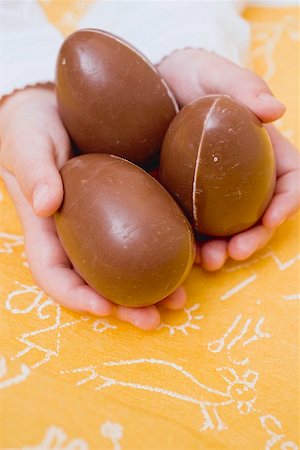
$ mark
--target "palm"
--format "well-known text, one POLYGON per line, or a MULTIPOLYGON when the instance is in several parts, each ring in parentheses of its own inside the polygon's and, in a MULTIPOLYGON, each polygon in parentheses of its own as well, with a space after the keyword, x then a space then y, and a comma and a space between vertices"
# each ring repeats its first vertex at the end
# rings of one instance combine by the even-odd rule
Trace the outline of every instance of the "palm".
MULTIPOLYGON (((158 69, 172 89, 180 105, 183 106, 206 94, 228 94, 246 104, 262 121, 267 122, 277 119, 283 114, 284 108, 271 97, 266 101, 260 101, 266 99, 265 94, 270 92, 265 83, 254 74, 238 67, 228 61, 213 54, 199 50, 186 50, 172 55, 159 65, 158 69)), ((202 245, 198 244, 196 261, 201 262, 202 266, 208 270, 216 270, 221 268, 229 256, 237 260, 245 259, 264 246, 271 238, 275 227, 279 225, 299 208, 300 199, 299 172, 299 155, 296 149, 271 125, 267 125, 268 130, 275 153, 277 165, 277 178, 275 194, 260 223, 252 228, 234 236, 230 240, 220 239, 214 239, 207 242, 202 245)))

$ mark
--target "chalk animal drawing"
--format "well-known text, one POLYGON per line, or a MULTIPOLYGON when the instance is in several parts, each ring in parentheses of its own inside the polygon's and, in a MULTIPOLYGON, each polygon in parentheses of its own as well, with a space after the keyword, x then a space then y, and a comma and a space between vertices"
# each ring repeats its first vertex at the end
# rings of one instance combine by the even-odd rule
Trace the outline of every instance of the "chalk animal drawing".
POLYGON ((256 398, 256 385, 259 375, 257 372, 249 369, 244 371, 240 377, 233 368, 227 367, 220 367, 216 369, 226 383, 224 390, 216 389, 205 384, 200 381, 193 375, 181 366, 173 362, 151 358, 144 358, 133 360, 107 361, 101 366, 94 365, 67 370, 60 371, 60 375, 79 374, 83 375, 75 384, 81 386, 87 383, 93 382, 92 387, 96 392, 114 386, 121 386, 125 388, 151 392, 155 394, 167 396, 182 401, 192 403, 199 406, 203 415, 204 421, 201 427, 201 431, 209 429, 225 430, 227 426, 219 416, 218 408, 231 405, 236 407, 238 411, 241 415, 245 415, 255 410, 254 405, 256 398), (185 386, 186 392, 177 392, 166 387, 162 387, 149 384, 143 384, 125 379, 120 379, 117 373, 114 377, 107 376, 100 373, 107 368, 119 367, 133 365, 150 365, 155 366, 160 369, 168 367, 171 373, 166 378, 166 383, 173 379, 176 372, 182 376, 182 381, 181 386, 185 386), (188 380, 197 387, 197 394, 194 396, 190 395, 187 380, 188 380), (100 379, 102 384, 97 384, 100 379))

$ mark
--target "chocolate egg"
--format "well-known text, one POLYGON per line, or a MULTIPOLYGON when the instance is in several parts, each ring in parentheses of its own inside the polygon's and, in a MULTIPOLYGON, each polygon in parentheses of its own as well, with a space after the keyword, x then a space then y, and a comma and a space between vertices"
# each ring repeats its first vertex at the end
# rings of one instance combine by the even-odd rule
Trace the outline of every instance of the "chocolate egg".
POLYGON ((267 131, 257 117, 247 108, 225 95, 211 95, 202 98, 183 108, 172 122, 168 130, 162 147, 160 165, 160 180, 183 208, 197 232, 213 236, 229 236, 244 230, 255 224, 263 214, 273 195, 275 183, 275 159, 273 149, 267 131))
POLYGON ((68 257, 83 279, 98 292, 115 303, 128 306, 143 306, 156 303, 174 291, 187 277, 193 264, 195 255, 195 246, 192 228, 179 207, 171 196, 156 180, 143 170, 124 159, 115 156, 102 154, 90 154, 76 157, 68 161, 61 171, 64 188, 64 199, 61 207, 55 215, 55 220, 58 234, 68 257))
POLYGON ((82 153, 107 153, 120 156, 144 167, 157 158, 168 126, 178 110, 174 97, 165 82, 147 59, 127 43, 115 36, 106 32, 94 29, 84 29, 74 33, 65 40, 59 52, 56 69, 56 91, 59 110, 62 120, 72 139, 82 153))

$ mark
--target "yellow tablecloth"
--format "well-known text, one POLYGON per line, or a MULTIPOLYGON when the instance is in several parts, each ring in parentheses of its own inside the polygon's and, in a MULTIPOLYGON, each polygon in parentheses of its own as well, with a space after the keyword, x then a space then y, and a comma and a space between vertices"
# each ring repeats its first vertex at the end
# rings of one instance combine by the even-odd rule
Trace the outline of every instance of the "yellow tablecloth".
MULTIPOLYGON (((299 215, 285 223, 276 233, 270 244, 253 257, 242 264, 230 262, 219 273, 207 273, 195 267, 186 283, 189 299, 184 311, 174 312, 163 311, 163 323, 156 332, 143 332, 116 320, 73 314, 56 304, 35 286, 26 263, 21 227, 9 197, 2 182, 0 188, 0 297, 1 301, 0 362, 0 449, 76 450, 83 449, 118 450, 169 450, 224 449, 239 450, 274 449, 295 450, 299 441, 299 215)), ((299 8, 251 8, 246 11, 246 18, 251 21, 253 33, 252 67, 269 82, 275 94, 288 105, 288 111, 277 126, 298 146, 299 120, 299 8)), ((89 2, 63 2, 50 1, 42 3, 50 21, 66 34, 74 29, 89 2)))

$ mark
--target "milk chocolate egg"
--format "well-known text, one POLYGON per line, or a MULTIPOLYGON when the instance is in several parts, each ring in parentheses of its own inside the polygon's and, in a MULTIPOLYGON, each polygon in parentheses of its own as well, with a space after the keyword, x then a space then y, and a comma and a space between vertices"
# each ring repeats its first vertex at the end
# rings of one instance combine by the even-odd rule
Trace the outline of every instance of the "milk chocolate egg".
POLYGON ((261 122, 251 111, 228 96, 213 95, 202 98, 183 108, 172 122, 167 132, 161 152, 160 171, 160 181, 168 189, 183 208, 198 232, 213 236, 229 236, 251 227, 259 220, 272 198, 275 182, 275 161, 274 154, 268 134, 261 122))
POLYGON ((186 278, 194 262, 195 248, 192 228, 177 204, 167 191, 152 177, 142 169, 124 159, 115 156, 102 154, 90 154, 76 157, 68 161, 61 171, 64 188, 64 199, 61 207, 55 216, 56 227, 63 246, 71 262, 85 281, 97 291, 115 303, 128 306, 143 306, 153 304, 164 298, 177 288, 186 278))
POLYGON ((56 89, 59 111, 64 124, 72 139, 83 153, 107 153, 120 156, 140 165, 146 165, 158 156, 166 130, 178 110, 175 99, 167 85, 149 61, 130 45, 114 35, 95 29, 84 29, 74 33, 65 40, 58 55, 56 70, 56 89))

